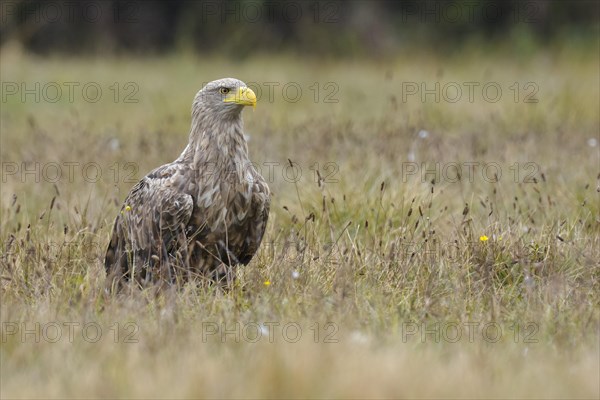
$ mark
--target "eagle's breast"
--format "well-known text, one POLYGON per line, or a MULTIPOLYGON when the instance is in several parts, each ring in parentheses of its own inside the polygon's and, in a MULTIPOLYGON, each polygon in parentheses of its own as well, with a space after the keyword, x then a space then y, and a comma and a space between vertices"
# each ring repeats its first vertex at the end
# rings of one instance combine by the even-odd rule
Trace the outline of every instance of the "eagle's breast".
POLYGON ((199 227, 208 227, 213 233, 220 232, 231 232, 244 225, 247 220, 262 212, 269 201, 269 190, 265 179, 248 163, 249 167, 245 168, 242 176, 238 171, 230 169, 224 169, 219 173, 213 174, 199 186, 192 218, 193 224, 199 227))

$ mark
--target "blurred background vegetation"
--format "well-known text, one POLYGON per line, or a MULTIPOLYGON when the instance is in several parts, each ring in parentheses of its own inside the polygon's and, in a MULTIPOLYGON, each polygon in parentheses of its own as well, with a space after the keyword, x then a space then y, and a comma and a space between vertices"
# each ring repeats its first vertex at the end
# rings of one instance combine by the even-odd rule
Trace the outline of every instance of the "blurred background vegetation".
POLYGON ((600 290, 600 148, 599 1, 278 1, 0 0, 0 162, 0 322, 48 326, 58 321, 65 334, 59 343, 11 335, 0 343, 0 398, 495 398, 599 398, 600 290), (113 222, 131 185, 153 168, 177 158, 188 138, 191 100, 205 81, 233 75, 262 89, 263 99, 254 113, 244 112, 251 157, 269 180, 273 195, 267 235, 251 266, 238 270, 239 287, 220 294, 193 282, 178 293, 154 299, 149 292, 123 297, 105 296, 103 261, 113 222), (303 327, 302 342, 249 343, 223 336, 202 340, 205 322, 247 327, 268 321, 297 322, 303 327), (134 322, 139 326, 139 344, 116 343, 110 328, 134 322), (464 326, 461 342, 421 336, 427 327, 444 327, 464 326), (477 330, 475 343, 468 333, 472 322, 502 326, 502 340, 493 344, 477 330), (339 344, 314 341, 312 326, 339 325, 339 344), (106 333, 97 344, 81 339, 83 325, 98 322, 106 333), (430 94, 435 87, 458 85, 464 91, 457 102, 430 94), (281 89, 286 82, 299 85, 305 95, 295 103, 281 89), (298 183, 283 176, 290 159, 304 171, 298 183), (505 91, 492 102, 481 89, 488 82, 505 91), (410 342, 403 339, 407 321, 423 328, 410 342), (420 84, 421 95, 408 96, 403 84, 420 84), (62 321, 78 323, 73 343, 62 321), (82 88, 91 83, 100 89, 92 101, 82 88), (480 85, 472 102, 465 83, 480 85), (526 327, 535 327, 534 341, 525 342, 526 327), (488 177, 486 165, 498 166, 499 176, 488 177), (282 84, 270 96, 266 84, 282 84), (419 166, 415 175, 407 174, 407 166, 419 166), (452 165, 464 173, 457 181, 452 165))
POLYGON ((598 1, 482 0, 434 1, 316 1, 230 0, 190 1, 183 0, 161 1, 111 0, 103 1, 59 1, 3 0, 0 12, 0 46, 17 45, 37 54, 66 53, 81 55, 100 54, 161 54, 182 50, 239 58, 258 53, 271 53, 323 57, 361 58, 365 57, 382 58, 400 55, 409 50, 418 49, 450 54, 465 45, 483 43, 500 43, 521 54, 568 39, 570 46, 585 46, 598 39, 600 10, 598 1))

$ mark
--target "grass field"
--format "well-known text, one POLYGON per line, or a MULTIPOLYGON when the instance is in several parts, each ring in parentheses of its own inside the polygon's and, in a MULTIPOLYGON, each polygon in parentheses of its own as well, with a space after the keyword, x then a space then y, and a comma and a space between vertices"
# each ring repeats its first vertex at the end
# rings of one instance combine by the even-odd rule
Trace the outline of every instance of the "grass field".
POLYGON ((195 397, 504 398, 599 398, 600 256, 600 104, 597 48, 573 48, 566 46, 515 56, 511 50, 483 51, 468 48, 446 59, 421 52, 393 60, 347 61, 257 57, 236 61, 179 55, 157 58, 39 59, 6 46, 1 54, 2 108, 0 113, 2 174, 1 205, 1 398, 195 397), (187 143, 192 98, 204 82, 227 76, 239 78, 255 88, 260 99, 256 109, 243 111, 251 156, 268 180, 273 193, 270 222, 263 245, 252 263, 238 272, 238 285, 226 294, 194 283, 156 296, 150 291, 121 295, 105 295, 103 257, 114 219, 129 188, 150 169, 175 159, 187 143))

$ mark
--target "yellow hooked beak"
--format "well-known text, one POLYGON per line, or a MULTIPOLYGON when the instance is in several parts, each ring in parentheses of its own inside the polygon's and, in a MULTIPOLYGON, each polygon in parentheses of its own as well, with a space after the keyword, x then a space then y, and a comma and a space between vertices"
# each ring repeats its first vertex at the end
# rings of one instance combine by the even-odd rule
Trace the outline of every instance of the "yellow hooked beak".
POLYGON ((230 92, 224 99, 223 102, 233 102, 233 103, 245 106, 251 106, 256 107, 257 98, 254 92, 250 88, 246 87, 240 87, 235 91, 230 92))

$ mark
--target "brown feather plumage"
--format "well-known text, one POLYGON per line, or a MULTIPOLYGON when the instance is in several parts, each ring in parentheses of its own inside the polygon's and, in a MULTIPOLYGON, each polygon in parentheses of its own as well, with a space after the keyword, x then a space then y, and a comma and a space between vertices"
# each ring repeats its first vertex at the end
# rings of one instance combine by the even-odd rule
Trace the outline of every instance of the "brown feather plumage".
POLYGON ((241 81, 227 78, 209 83, 196 95, 192 108, 192 124, 188 145, 177 160, 153 170, 135 185, 129 193, 115 222, 105 259, 108 283, 112 287, 132 278, 141 285, 179 283, 198 277, 221 283, 231 283, 235 274, 234 267, 239 264, 247 264, 257 251, 264 235, 269 212, 270 194, 267 183, 250 163, 240 110, 249 102, 231 100, 232 93, 253 94, 241 81))

